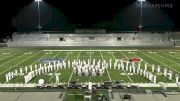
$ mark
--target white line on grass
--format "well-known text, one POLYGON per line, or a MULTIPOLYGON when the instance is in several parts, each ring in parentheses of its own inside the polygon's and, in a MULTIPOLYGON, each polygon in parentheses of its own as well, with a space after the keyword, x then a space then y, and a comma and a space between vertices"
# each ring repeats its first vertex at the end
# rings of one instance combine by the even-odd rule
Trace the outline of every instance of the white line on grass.
MULTIPOLYGON (((112 81, 112 80, 109 73, 108 69, 106 68, 107 73, 110 81, 112 81)), ((104 61, 104 58, 101 51, 100 52, 101 56, 104 61)))
POLYGON ((164 57, 164 56, 158 54, 154 54, 156 55, 163 58, 167 60, 175 63, 176 64, 180 65, 180 64, 170 59, 164 57))
MULTIPOLYGON (((164 56, 157 54, 155 54, 165 59, 173 62, 180 65, 180 64, 170 59, 164 57, 164 56)), ((166 54, 166 55, 170 56, 167 54, 166 54)), ((161 53, 162 53, 162 52, 161 51, 161 53)), ((164 52, 164 54, 165 54, 165 53, 164 52)), ((172 56, 171 55, 171 57, 172 57, 172 56)))
MULTIPOLYGON (((38 59, 40 59, 48 55, 49 54, 45 54, 32 63, 29 65, 32 65, 38 61, 40 60, 38 59)), ((42 54, 42 52, 41 50, 39 53, 39 55, 41 51, 42 54)), ((25 71, 25 69, 22 70, 25 71)), ((34 57, 34 56, 33 55, 33 57, 34 57)))
POLYGON ((8 63, 14 60, 22 57, 26 55, 24 54, 22 55, 21 55, 8 61, 0 65, 0 66, 4 66, 3 65, 8 63))
MULTIPOLYGON (((136 49, 132 50, 91 50, 92 51, 139 51, 136 49)), ((90 48, 89 50, 42 50, 45 51, 90 51, 90 48)))
POLYGON ((3 83, 0 85, 1 88, 5 83, 6 85, 7 81, 3 83))
MULTIPOLYGON (((53 74, 48 81, 52 81, 51 80, 55 74, 58 70, 56 70, 53 74)), ((58 55, 62 53, 62 51, 60 52, 55 56, 53 58, 58 56, 58 55)), ((63 61, 67 60, 66 59, 69 55, 70 54, 66 55, 65 59, 63 61)))
MULTIPOLYGON (((0 53, 2 53, 0 56, 3 56, 7 54, 4 54, 4 50, 3 53, 1 51, 0 53)), ((10 54, 14 51, 9 51, 11 52, 7 52, 10 54)))
MULTIPOLYGON (((132 79, 130 77, 126 72, 124 69, 123 71, 132 83, 134 83, 132 79)), ((113 59, 117 59, 112 53, 110 54, 115 58, 113 59)))
MULTIPOLYGON (((9 81, 8 82, 7 81, 2 84, 0 87, 9 82, 9 81)), ((39 53, 43 51, 41 51, 35 55, 39 54, 39 53)), ((17 65, 13 66, 12 68, 17 66, 17 65)), ((32 58, 32 56, 28 58, 32 58)), ((27 58, 25 61, 28 60, 27 58)), ((38 59, 37 61, 40 60, 38 59)), ((2 72, 0 74, 2 74, 2 72)), ((34 55, 33 55, 34 56, 34 55)), ((33 64, 33 63, 32 63, 33 64)), ((10 69, 11 69, 11 68, 10 69)), ((8 69, 9 70, 9 69, 8 69)), ((13 79, 14 79, 14 78, 13 79)))
MULTIPOLYGON (((40 59, 48 55, 49 54, 45 54, 39 58, 35 61, 30 64, 31 65, 32 65, 38 61, 40 60, 38 59, 40 59)), ((25 71, 25 69, 22 70, 25 71)), ((42 51, 41 52, 42 54, 42 51)), ((40 55, 40 52, 39 53, 40 55)), ((34 57, 34 56, 33 55, 33 57, 34 57)))
MULTIPOLYGON (((90 61, 89 59, 91 65, 91 49, 89 52, 90 57, 89 55, 90 61)), ((91 80, 91 75, 90 77, 90 82, 91 80)))
MULTIPOLYGON (((39 61, 39 59, 44 57, 48 55, 49 54, 45 54, 32 63, 29 65, 33 65, 35 62, 39 61)), ((43 51, 40 51, 40 52, 36 54, 36 55, 40 53, 41 52, 43 51)), ((26 69, 22 70, 25 71, 25 70, 26 69)), ((59 52, 58 53, 59 55, 59 52)))
MULTIPOLYGON (((151 64, 143 59, 142 60, 150 66, 151 66, 151 64)), ((140 56, 139 55, 138 55, 134 53, 132 53, 136 56, 140 56)), ((168 78, 168 76, 164 76, 167 78, 168 78)), ((174 82, 176 81, 172 80, 170 80, 174 82)), ((163 74, 161 71, 159 72, 163 74)), ((142 57, 140 57, 140 58, 141 58, 142 57)))
MULTIPOLYGON (((120 52, 123 56, 127 57, 125 54, 120 51, 120 52)), ((126 72, 125 69, 124 71, 126 72)), ((129 75, 128 77, 130 77, 129 75)), ((127 73, 126 74, 127 76, 127 73)), ((131 78, 131 80, 132 80, 132 79, 131 78)))
MULTIPOLYGON (((160 52, 174 58, 179 59, 180 59, 179 57, 174 57, 176 56, 170 55, 168 52, 167 54, 164 52, 160 52)), ((177 55, 179 54, 174 54, 177 55)))
POLYGON ((91 50, 89 51, 90 57, 90 64, 91 62, 91 50))
POLYGON ((16 53, 6 57, 0 59, 0 61, 13 56, 22 52, 17 52, 19 53, 16 53))
MULTIPOLYGON (((30 64, 31 65, 39 60, 38 58, 37 60, 30 64)), ((41 51, 36 54, 36 55, 41 53, 40 52, 42 53, 42 51, 41 51)), ((41 58, 47 55, 48 54, 41 56, 41 58)), ((35 55, 34 55, 29 58, 29 59, 35 56, 35 55)), ((6 82, 1 85, 8 83, 6 82)), ((17 65, 13 66, 13 67, 17 67, 15 66, 17 65)), ((25 70, 26 69, 22 70, 25 71, 25 70)), ((27 59, 26 58, 26 60, 27 60, 27 59)), ((25 62, 25 61, 24 60, 24 62, 25 62)), ((17 76, 16 75, 16 77, 17 77, 17 76)), ((9 81, 8 80, 8 82, 9 82, 9 81)))
POLYGON ((40 52, 37 53, 27 58, 22 61, 19 62, 15 65, 10 68, 7 69, 0 73, 1 74, 13 68, 22 63, 36 55, 40 53, 40 52))
MULTIPOLYGON (((70 82, 73 74, 73 69, 70 77, 68 81, 68 86, 70 82)), ((82 51, 80 51, 77 57, 77 59, 79 59, 81 52, 82 51)))
POLYGON ((174 54, 176 54, 176 55, 180 56, 179 52, 178 52, 174 54))
POLYGON ((74 94, 66 94, 69 96, 77 96, 81 95, 81 96, 85 94, 79 93, 78 94, 76 93, 74 94))
POLYGON ((160 63, 164 65, 174 71, 180 74, 180 72, 178 71, 173 68, 172 68, 158 60, 150 56, 143 52, 139 51, 140 52, 145 55, 160 63))

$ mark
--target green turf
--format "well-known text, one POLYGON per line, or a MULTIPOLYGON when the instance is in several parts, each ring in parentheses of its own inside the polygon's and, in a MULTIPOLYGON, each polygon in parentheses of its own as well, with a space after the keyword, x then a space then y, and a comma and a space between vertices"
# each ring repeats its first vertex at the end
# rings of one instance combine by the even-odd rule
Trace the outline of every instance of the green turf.
MULTIPOLYGON (((37 64, 38 66, 40 63, 39 59, 44 58, 64 58, 66 62, 68 60, 72 61, 77 59, 84 60, 90 59, 91 60, 95 59, 97 60, 101 60, 105 59, 105 60, 109 61, 111 58, 113 63, 116 59, 136 57, 139 57, 143 59, 142 63, 141 68, 144 68, 144 64, 148 62, 148 71, 151 71, 151 64, 160 65, 161 65, 161 72, 163 72, 163 68, 167 68, 173 71, 173 80, 170 80, 162 75, 159 75, 157 78, 158 82, 174 82, 175 80, 175 75, 178 74, 180 75, 180 50, 178 49, 138 49, 138 51, 131 52, 129 51, 118 51, 122 49, 116 49, 116 51, 105 51, 93 51, 89 50, 85 51, 73 51, 67 50, 66 52, 60 50, 62 49, 55 48, 61 51, 54 51, 48 52, 43 51, 42 52, 43 48, 37 48, 39 49, 31 48, 1 48, 0 51, 0 83, 24 83, 24 77, 22 76, 18 76, 16 77, 12 80, 8 82, 5 82, 5 74, 9 72, 13 71, 16 69, 23 68, 26 66, 33 65, 37 64)), ((86 82, 90 81, 94 82, 113 81, 118 81, 123 80, 124 82, 133 83, 142 83, 140 82, 145 83, 151 82, 142 76, 136 74, 134 75, 128 75, 127 76, 128 72, 122 70, 114 69, 112 65, 112 68, 108 68, 103 76, 94 76, 96 77, 88 76, 90 77, 79 76, 75 74, 72 74, 72 68, 61 69, 61 70, 51 72, 52 75, 42 74, 44 75, 39 75, 32 79, 29 83, 38 83, 39 78, 40 79, 44 79, 46 82, 51 83, 55 83, 55 73, 61 73, 60 77, 60 81, 62 82, 69 83, 67 82, 78 80, 78 82, 86 82), (122 73, 127 74, 125 75, 121 75, 122 73)), ((155 72, 152 74, 156 74, 155 72)))

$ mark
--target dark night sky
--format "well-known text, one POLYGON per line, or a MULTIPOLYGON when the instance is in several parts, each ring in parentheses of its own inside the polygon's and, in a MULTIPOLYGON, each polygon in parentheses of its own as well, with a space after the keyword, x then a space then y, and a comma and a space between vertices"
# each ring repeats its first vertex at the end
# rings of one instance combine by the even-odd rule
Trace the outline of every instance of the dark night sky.
MULTIPOLYGON (((97 24, 104 22, 108 23, 111 22, 111 24, 114 20, 114 16, 115 16, 125 8, 132 4, 138 0, 43 0, 45 3, 55 8, 61 12, 64 16, 66 19, 66 26, 76 26, 76 28, 97 28, 92 25, 97 24)), ((0 22, 1 26, 0 31, 1 36, 11 35, 14 32, 19 30, 15 27, 14 27, 12 23, 14 23, 11 18, 15 18, 19 12, 21 10, 29 5, 33 3, 33 0, 4 0, 4 1, 0 3, 0 9, 1 15, 0 22)), ((172 21, 174 24, 174 30, 179 30, 180 28, 180 19, 179 21, 180 16, 178 15, 179 11, 178 8, 179 5, 178 0, 146 0, 151 3, 169 4, 173 4, 173 8, 166 8, 162 9, 162 12, 166 14, 172 21)), ((134 30, 135 29, 136 31, 136 28, 132 29, 134 30)), ((125 25, 120 25, 123 26, 125 25)))

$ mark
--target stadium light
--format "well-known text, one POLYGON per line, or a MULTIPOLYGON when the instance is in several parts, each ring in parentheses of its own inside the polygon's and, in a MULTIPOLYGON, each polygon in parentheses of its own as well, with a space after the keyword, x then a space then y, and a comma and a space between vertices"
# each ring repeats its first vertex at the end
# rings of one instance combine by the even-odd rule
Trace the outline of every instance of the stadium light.
POLYGON ((42 29, 41 24, 40 11, 39 7, 40 9, 39 5, 40 7, 40 2, 43 0, 36 0, 34 1, 38 3, 38 16, 39 24, 37 28, 39 29, 39 34, 41 31, 41 27, 42 29))
POLYGON ((35 0, 35 2, 41 2, 43 0, 35 0))
POLYGON ((139 25, 140 33, 141 33, 143 27, 142 22, 142 3, 146 1, 147 0, 139 0, 137 1, 141 2, 141 6, 140 15, 140 21, 139 25))
POLYGON ((137 0, 141 2, 145 1, 147 0, 137 0))

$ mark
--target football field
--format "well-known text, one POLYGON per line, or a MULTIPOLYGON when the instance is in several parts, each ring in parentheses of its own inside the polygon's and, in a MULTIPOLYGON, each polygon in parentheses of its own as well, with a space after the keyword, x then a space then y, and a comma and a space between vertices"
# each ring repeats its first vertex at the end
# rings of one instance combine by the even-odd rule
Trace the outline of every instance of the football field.
MULTIPOLYGON (((180 50, 178 49, 123 49, 107 50, 95 49, 83 49, 81 50, 71 49, 64 50, 66 49, 49 49, 47 48, 43 49, 37 48, 39 49, 31 48, 0 48, 0 83, 2 84, 15 83, 24 83, 25 67, 28 66, 32 65, 34 70, 34 65, 40 66, 38 65, 43 63, 39 60, 44 59, 51 59, 60 58, 64 60, 65 62, 77 60, 86 61, 89 59, 90 61, 97 60, 106 60, 107 62, 111 59, 113 64, 117 58, 118 59, 125 59, 123 58, 129 59, 134 57, 138 57, 142 59, 141 64, 141 68, 144 68, 145 62, 147 65, 147 71, 152 72, 153 76, 154 75, 157 75, 157 82, 174 83, 176 82, 175 76, 178 74, 180 75, 180 50), (21 69, 22 67, 24 75, 17 75, 12 79, 7 82, 6 79, 5 75, 10 72, 17 70, 19 74, 19 72, 20 67, 21 69), (165 67, 168 71, 172 71, 172 79, 169 79, 169 77, 163 75, 165 67), (158 65, 162 68, 158 74, 156 71, 158 65), (152 64, 156 65, 155 66, 155 70, 153 73, 152 70, 152 64)), ((152 82, 143 76, 135 73, 135 74, 131 73, 128 71, 120 69, 114 68, 112 65, 112 68, 106 68, 103 76, 80 76, 76 74, 73 73, 73 69, 72 67, 68 67, 41 74, 36 76, 31 80, 27 83, 38 83, 39 79, 44 79, 46 83, 55 83, 56 81, 56 75, 57 73, 61 74, 59 76, 60 82, 67 83, 68 83, 72 81, 78 81, 79 83, 83 82, 82 83, 91 81, 97 83, 97 82, 112 81, 122 81, 126 83, 148 83, 152 82)), ((134 65, 137 67, 137 64, 134 65)))

